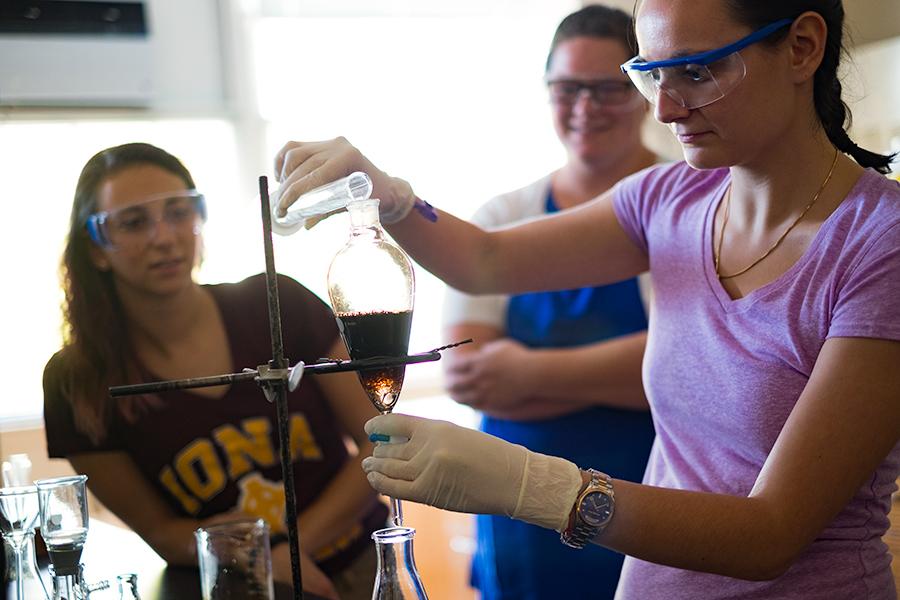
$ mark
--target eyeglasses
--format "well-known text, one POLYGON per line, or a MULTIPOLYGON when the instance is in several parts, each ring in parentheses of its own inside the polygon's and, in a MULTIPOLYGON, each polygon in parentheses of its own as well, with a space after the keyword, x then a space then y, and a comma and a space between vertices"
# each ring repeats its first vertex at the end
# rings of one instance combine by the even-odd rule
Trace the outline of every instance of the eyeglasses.
POLYGON ((631 106, 639 97, 635 92, 634 87, 630 81, 608 80, 585 81, 574 79, 558 79, 546 81, 551 101, 556 104, 570 106, 577 102, 583 91, 587 93, 589 99, 596 105, 609 106, 631 106))
POLYGON ((717 49, 688 56, 649 62, 638 56, 633 58, 621 66, 621 70, 629 76, 636 87, 647 100, 656 104, 659 91, 663 91, 676 102, 687 109, 701 108, 721 99, 736 87, 746 77, 746 66, 739 51, 768 37, 783 28, 793 23, 793 19, 781 19, 733 43, 717 49))
POLYGON ((94 213, 87 218, 86 229, 91 239, 101 247, 117 250, 139 247, 148 243, 156 233, 160 222, 165 221, 167 225, 179 231, 190 231, 195 235, 199 233, 201 224, 206 221, 206 209, 204 196, 195 190, 188 190, 181 192, 171 192, 152 196, 134 204, 113 210, 94 213), (154 210, 158 206, 162 207, 154 210))

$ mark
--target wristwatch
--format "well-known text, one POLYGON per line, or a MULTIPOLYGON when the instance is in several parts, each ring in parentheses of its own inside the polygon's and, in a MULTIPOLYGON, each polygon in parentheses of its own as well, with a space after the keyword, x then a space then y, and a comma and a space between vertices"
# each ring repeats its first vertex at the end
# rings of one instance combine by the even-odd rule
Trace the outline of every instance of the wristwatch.
POLYGON ((607 526, 613 515, 615 506, 614 490, 609 476, 593 469, 581 470, 590 476, 590 480, 581 491, 576 499, 569 517, 568 526, 561 532, 560 537, 562 543, 573 548, 581 549, 607 526))

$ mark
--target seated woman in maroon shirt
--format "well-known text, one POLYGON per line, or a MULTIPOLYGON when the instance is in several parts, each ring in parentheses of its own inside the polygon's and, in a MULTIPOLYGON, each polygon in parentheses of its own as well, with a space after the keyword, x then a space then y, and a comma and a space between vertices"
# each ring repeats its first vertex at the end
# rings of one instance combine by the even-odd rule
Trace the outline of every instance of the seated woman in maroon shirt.
MULTIPOLYGON (((50 457, 66 457, 77 471, 89 475, 88 485, 98 499, 146 540, 170 564, 195 564, 194 529, 243 514, 265 518, 275 534, 286 531, 275 410, 253 382, 120 399, 109 398, 109 385, 230 373, 267 363, 271 355, 265 277, 258 275, 236 284, 200 285, 192 278, 201 254, 200 230, 206 215, 205 199, 196 191, 190 174, 177 158, 149 144, 127 144, 102 151, 88 161, 78 181, 62 266, 66 341, 45 367, 44 380, 46 432, 50 457)), ((328 598, 370 598, 376 560, 368 533, 383 526, 388 512, 367 483, 358 458, 372 453, 362 425, 375 413, 353 373, 306 378, 289 397, 291 448, 297 493, 304 588, 328 598), (351 437, 359 451, 351 455, 347 442, 351 437)), ((332 313, 320 299, 290 278, 279 276, 285 353, 292 362, 346 356, 332 313)), ((273 549, 274 578, 290 582, 289 545, 280 542, 273 549)))

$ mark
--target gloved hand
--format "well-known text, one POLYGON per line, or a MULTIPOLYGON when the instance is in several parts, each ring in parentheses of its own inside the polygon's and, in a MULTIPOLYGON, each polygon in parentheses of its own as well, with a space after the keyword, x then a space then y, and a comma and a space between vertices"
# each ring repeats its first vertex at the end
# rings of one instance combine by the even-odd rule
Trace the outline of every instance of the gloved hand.
POLYGON ((362 464, 370 483, 381 493, 458 512, 504 515, 558 531, 567 525, 569 513, 582 484, 580 472, 574 464, 566 460, 533 452, 490 435, 449 423, 397 414, 376 416, 365 424, 366 432, 408 438, 408 442, 376 444, 373 456, 365 459, 362 464))
MULTIPOLYGON (((303 193, 346 176, 355 171, 363 171, 371 178, 373 186, 372 197, 380 200, 379 209, 381 223, 389 224, 398 222, 406 217, 415 204, 415 196, 410 185, 404 180, 389 176, 374 165, 342 136, 332 140, 319 142, 287 142, 276 155, 274 167, 276 178, 280 185, 271 198, 274 206, 281 206, 281 215, 303 193)), ((316 219, 309 219, 306 226, 310 227, 333 212, 316 219)))

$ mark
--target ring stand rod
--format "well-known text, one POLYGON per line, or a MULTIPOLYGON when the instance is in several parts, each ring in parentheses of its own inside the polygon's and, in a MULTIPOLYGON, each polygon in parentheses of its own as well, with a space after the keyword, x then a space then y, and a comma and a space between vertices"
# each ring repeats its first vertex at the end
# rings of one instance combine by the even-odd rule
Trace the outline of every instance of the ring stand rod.
MULTIPOLYGON (((287 398, 288 384, 284 378, 259 379, 257 380, 268 400, 275 403, 278 425, 282 478, 286 504, 286 516, 294 598, 299 600, 303 600, 302 578, 299 549, 299 534, 297 524, 297 504, 293 470, 290 452, 290 441, 287 398)), ((269 366, 274 369, 284 370, 288 365, 283 350, 282 324, 273 249, 270 204, 267 177, 260 176, 259 181, 266 273, 268 309, 272 349, 272 359, 269 366)))
MULTIPOLYGON (((112 397, 117 397, 204 387, 210 387, 257 379, 267 369, 274 374, 280 371, 265 366, 255 369, 246 369, 240 373, 154 382, 110 387, 109 392, 112 397)), ((356 360, 325 360, 307 365, 300 363, 283 371, 289 382, 292 370, 302 367, 304 374, 324 374, 385 368, 440 360, 440 352, 434 351, 398 357, 378 357, 356 360)))

